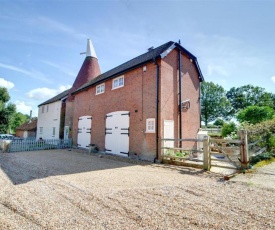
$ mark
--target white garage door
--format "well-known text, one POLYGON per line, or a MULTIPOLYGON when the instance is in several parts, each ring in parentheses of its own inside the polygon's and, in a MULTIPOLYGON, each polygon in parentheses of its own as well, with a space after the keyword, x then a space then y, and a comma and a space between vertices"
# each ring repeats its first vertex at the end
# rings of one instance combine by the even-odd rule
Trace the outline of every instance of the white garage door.
POLYGON ((129 122, 130 112, 126 111, 116 111, 118 112, 113 112, 106 115, 105 147, 106 152, 115 154, 121 156, 129 156, 129 122))
POLYGON ((77 141, 78 146, 82 148, 89 148, 89 146, 91 142, 91 133, 92 121, 92 117, 90 116, 81 116, 83 117, 79 117, 78 122, 78 134, 77 141))

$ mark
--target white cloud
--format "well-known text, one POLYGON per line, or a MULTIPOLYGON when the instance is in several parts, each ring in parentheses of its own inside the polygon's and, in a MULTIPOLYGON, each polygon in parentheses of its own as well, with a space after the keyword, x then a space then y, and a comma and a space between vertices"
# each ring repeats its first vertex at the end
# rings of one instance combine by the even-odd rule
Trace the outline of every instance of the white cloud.
POLYGON ((11 70, 17 72, 24 74, 33 78, 36 79, 46 82, 50 82, 43 73, 39 72, 40 71, 32 70, 30 71, 22 69, 12 65, 8 65, 3 63, 0 63, 0 67, 11 70))
POLYGON ((16 99, 15 103, 17 110, 17 112, 20 112, 24 114, 28 114, 29 116, 31 109, 32 111, 32 106, 25 104, 25 102, 17 100, 16 99))
POLYGON ((4 87, 8 89, 8 90, 13 88, 14 87, 14 83, 11 82, 4 79, 5 78, 0 78, 0 87, 4 87))
POLYGON ((272 76, 271 79, 275 84, 275 76, 272 76))
POLYGON ((44 87, 45 88, 37 88, 30 91, 26 94, 28 98, 34 99, 39 101, 43 100, 47 100, 53 97, 71 87, 70 85, 63 85, 56 89, 52 89, 44 87))

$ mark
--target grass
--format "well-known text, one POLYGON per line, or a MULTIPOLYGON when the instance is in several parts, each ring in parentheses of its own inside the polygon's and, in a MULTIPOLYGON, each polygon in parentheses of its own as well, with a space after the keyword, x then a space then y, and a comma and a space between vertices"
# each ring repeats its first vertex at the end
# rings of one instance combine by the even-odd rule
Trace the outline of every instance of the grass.
POLYGON ((275 162, 275 158, 273 156, 272 158, 260 161, 255 164, 254 167, 262 167, 266 165, 268 165, 274 162, 275 162))

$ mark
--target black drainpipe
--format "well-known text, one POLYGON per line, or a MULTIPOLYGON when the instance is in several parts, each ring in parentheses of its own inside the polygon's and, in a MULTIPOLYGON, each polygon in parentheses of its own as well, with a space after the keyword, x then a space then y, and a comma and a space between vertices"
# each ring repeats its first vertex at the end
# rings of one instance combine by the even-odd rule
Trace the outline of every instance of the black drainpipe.
MULTIPOLYGON (((179 139, 182 139, 182 108, 181 110, 182 102, 182 86, 181 69, 181 52, 179 48, 178 55, 178 62, 179 78, 179 139)), ((182 141, 179 142, 179 146, 181 149, 182 145, 182 141)))
POLYGON ((159 148, 158 144, 159 140, 159 65, 155 59, 154 62, 155 66, 156 64, 156 156, 154 160, 154 163, 156 163, 156 161, 158 158, 158 154, 159 148))

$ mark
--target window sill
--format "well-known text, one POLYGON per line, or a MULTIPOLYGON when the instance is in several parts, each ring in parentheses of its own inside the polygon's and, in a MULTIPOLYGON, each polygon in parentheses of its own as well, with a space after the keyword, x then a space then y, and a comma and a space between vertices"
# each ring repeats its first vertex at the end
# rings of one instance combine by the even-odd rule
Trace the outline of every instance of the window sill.
POLYGON ((105 93, 103 92, 99 92, 101 93, 97 93, 94 95, 99 95, 105 93))
POLYGON ((119 86, 115 88, 112 88, 112 90, 118 89, 124 87, 124 84, 123 86, 119 86))

